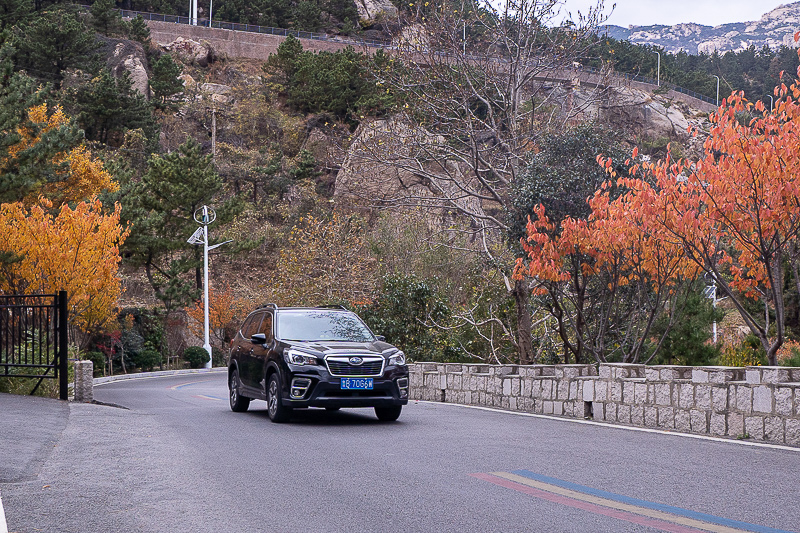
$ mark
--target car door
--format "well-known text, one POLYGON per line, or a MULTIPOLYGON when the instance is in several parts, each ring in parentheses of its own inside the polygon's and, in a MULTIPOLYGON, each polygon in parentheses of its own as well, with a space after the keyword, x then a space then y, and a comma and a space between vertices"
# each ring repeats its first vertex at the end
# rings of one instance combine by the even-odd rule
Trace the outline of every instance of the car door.
POLYGON ((241 332, 243 337, 239 353, 240 369, 240 376, 243 386, 251 388, 258 388, 260 379, 258 365, 254 353, 257 345, 252 343, 251 339, 252 335, 258 332, 264 313, 254 313, 244 324, 241 332))
POLYGON ((258 388, 263 391, 266 390, 264 381, 266 374, 266 367, 273 344, 274 335, 273 330, 273 314, 270 312, 265 312, 259 326, 257 333, 262 333, 265 337, 266 341, 264 345, 253 344, 253 350, 251 356, 253 359, 254 376, 253 377, 256 382, 253 386, 258 388))

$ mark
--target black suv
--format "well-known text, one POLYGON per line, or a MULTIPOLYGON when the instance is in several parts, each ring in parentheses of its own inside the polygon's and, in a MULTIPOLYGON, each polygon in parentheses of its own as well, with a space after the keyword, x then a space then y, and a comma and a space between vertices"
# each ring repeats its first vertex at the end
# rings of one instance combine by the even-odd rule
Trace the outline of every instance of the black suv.
POLYGON ((408 401, 409 375, 404 353, 374 334, 356 314, 341 307, 317 308, 280 308, 274 304, 266 304, 249 315, 232 341, 228 369, 230 408, 236 412, 246 411, 252 399, 267 400, 268 417, 274 422, 287 422, 293 408, 321 407, 334 411, 344 407, 373 407, 378 418, 383 421, 395 421, 408 401))

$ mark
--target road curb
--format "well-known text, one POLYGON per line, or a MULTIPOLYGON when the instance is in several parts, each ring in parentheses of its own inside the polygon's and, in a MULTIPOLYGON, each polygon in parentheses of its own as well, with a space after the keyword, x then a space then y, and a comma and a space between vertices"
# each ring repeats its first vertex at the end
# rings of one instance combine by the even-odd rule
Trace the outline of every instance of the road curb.
MULTIPOLYGON (((119 381, 135 379, 148 379, 179 375, 205 374, 210 373, 218 373, 227 371, 227 367, 217 367, 210 369, 193 369, 173 370, 149 372, 145 372, 130 374, 123 374, 112 376, 99 377, 93 379, 93 386, 96 386, 119 381)), ((0 533, 3 533, 1 529, 0 533)))

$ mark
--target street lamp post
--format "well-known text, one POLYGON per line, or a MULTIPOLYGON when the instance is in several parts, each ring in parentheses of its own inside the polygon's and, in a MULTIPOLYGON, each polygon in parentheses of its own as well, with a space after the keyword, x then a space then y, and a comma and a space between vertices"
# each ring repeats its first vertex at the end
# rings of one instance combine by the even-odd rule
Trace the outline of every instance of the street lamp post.
POLYGON ((210 29, 212 27, 213 9, 213 0, 210 0, 209 7, 209 14, 208 21, 209 19, 208 25, 210 29))
POLYGON ((190 25, 197 25, 197 13, 198 9, 197 2, 199 0, 190 0, 189 13, 190 21, 190 25))
POLYGON ((204 293, 204 343, 203 348, 207 351, 209 358, 203 367, 209 369, 212 367, 212 349, 210 344, 209 325, 209 294, 208 271, 208 252, 224 244, 231 242, 231 240, 208 247, 208 225, 214 222, 216 218, 216 214, 213 209, 204 205, 195 211, 194 216, 194 220, 201 225, 188 240, 188 243, 196 245, 203 244, 203 267, 204 275, 203 279, 204 293))
POLYGON ((712 76, 716 78, 717 82, 716 89, 716 105, 719 106, 719 88, 720 80, 719 76, 713 75, 712 76))
POLYGON ((657 84, 660 88, 660 52, 656 51, 654 52, 658 55, 657 66, 657 84))
POLYGON ((774 111, 773 110, 773 108, 774 100, 772 95, 767 95, 770 99, 771 102, 770 107, 770 112, 774 111))

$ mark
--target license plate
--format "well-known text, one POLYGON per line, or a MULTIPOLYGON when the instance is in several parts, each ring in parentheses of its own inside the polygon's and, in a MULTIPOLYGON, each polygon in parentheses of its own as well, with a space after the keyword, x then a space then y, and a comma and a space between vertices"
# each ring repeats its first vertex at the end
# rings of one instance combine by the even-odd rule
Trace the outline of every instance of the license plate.
POLYGON ((373 390, 373 378, 341 378, 341 390, 373 390))

